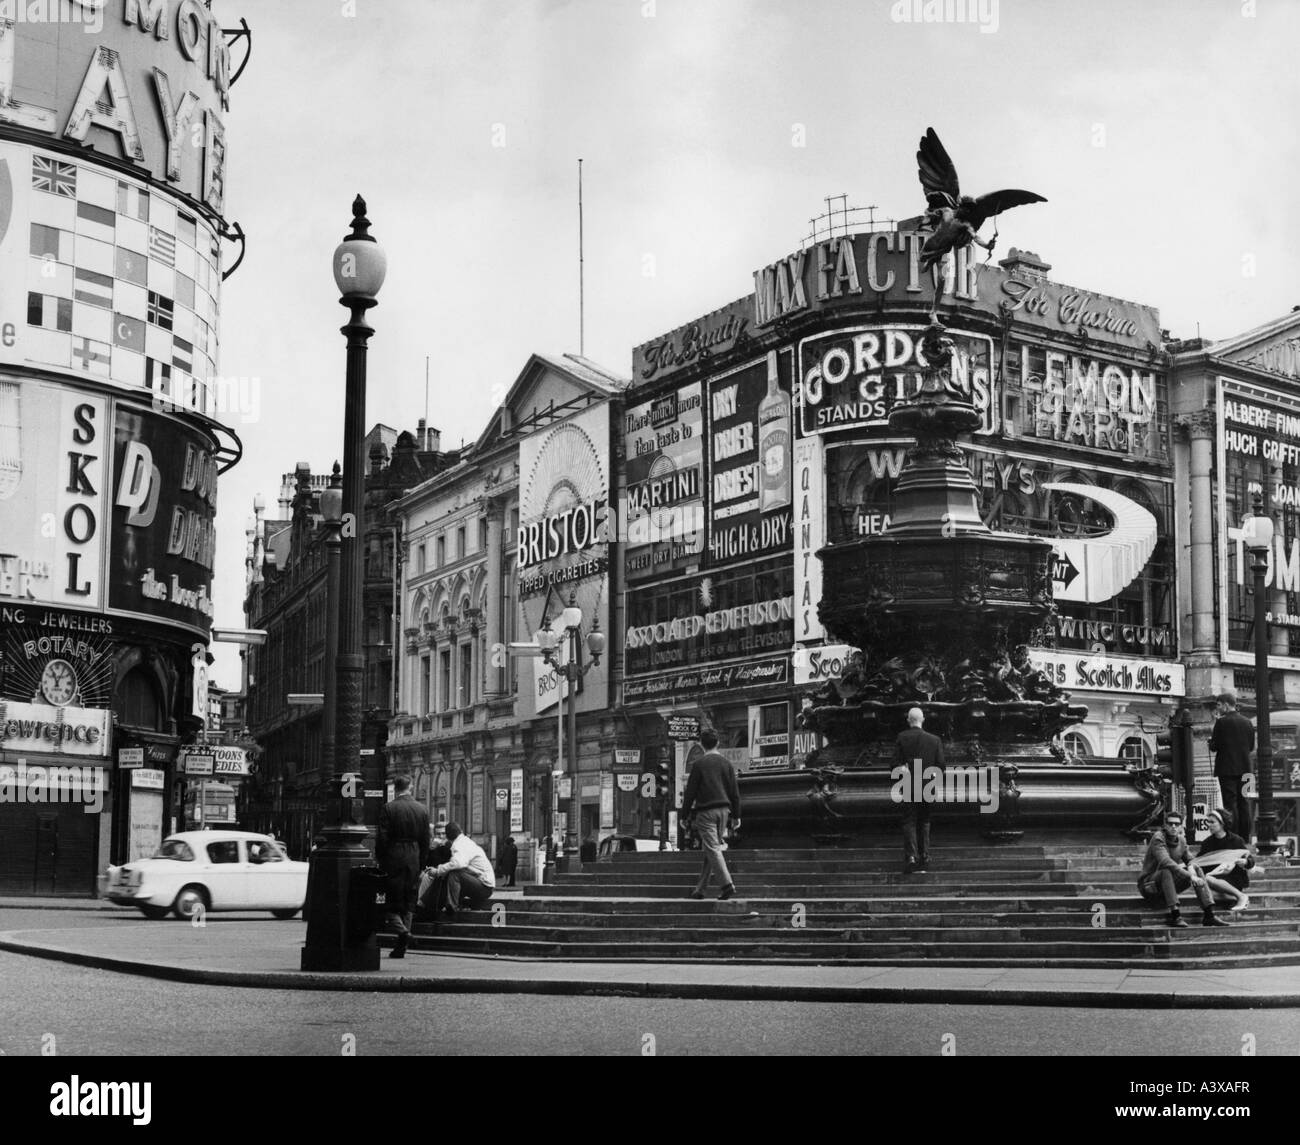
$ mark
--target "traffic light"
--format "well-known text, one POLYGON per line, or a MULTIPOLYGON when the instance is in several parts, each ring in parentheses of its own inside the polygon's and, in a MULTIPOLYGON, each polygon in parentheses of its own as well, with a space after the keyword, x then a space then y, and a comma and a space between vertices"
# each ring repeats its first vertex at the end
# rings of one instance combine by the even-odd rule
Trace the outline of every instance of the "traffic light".
POLYGON ((1156 764, 1167 771, 1175 786, 1184 788, 1192 785, 1193 751, 1191 727, 1184 722, 1185 716, 1177 712, 1171 719, 1168 730, 1157 735, 1156 764))
POLYGON ((667 749, 662 749, 656 764, 656 793, 659 798, 664 798, 669 794, 671 778, 671 764, 667 749))

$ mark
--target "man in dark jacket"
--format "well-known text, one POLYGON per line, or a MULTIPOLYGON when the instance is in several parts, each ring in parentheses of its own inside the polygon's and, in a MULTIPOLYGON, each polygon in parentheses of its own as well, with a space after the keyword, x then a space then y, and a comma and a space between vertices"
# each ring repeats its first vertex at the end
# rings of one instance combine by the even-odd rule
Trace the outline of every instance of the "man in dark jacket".
POLYGON ((1252 828, 1249 802, 1245 796, 1246 776, 1252 771, 1251 753, 1255 746, 1255 731, 1252 722, 1237 712, 1235 695, 1225 692, 1218 700, 1218 715, 1209 740, 1209 747, 1215 754, 1213 773, 1218 779, 1224 808, 1247 841, 1251 838, 1252 828))
POLYGON ((513 836, 507 836, 499 860, 501 877, 508 879, 507 885, 516 886, 516 874, 518 862, 518 849, 513 836))
POLYGON ((1169 912, 1167 925, 1184 929, 1189 925, 1181 919, 1177 896, 1189 887, 1193 889, 1203 909, 1203 926, 1227 926, 1227 922, 1214 915, 1212 895, 1200 870, 1192 861, 1184 836, 1183 817, 1177 812, 1169 811, 1165 814, 1163 829, 1155 832, 1149 842, 1138 881, 1138 889, 1144 898, 1154 903, 1163 901, 1169 912))
POLYGON ((718 738, 714 731, 707 729, 700 734, 700 743, 706 752, 694 762, 685 790, 681 814, 684 823, 693 819, 693 828, 700 838, 703 855, 703 867, 696 887, 689 897, 702 900, 711 874, 716 874, 721 885, 719 901, 734 897, 735 888, 723 855, 726 845, 725 840, 729 818, 734 827, 739 827, 741 809, 736 772, 731 762, 716 751, 718 738))
MULTIPOLYGON (((898 763, 908 768, 943 767, 945 762, 942 742, 939 737, 923 730, 924 713, 920 707, 912 707, 907 714, 908 727, 896 738, 898 763)), ((902 828, 905 856, 904 874, 926 873, 929 859, 930 831, 930 804, 907 799, 902 802, 902 828)))
POLYGON ((428 861, 429 833, 427 812, 410 794, 411 780, 406 776, 397 776, 394 780, 395 798, 380 810, 377 830, 376 857, 388 875, 386 924, 397 932, 397 940, 390 954, 390 958, 404 958, 409 942, 420 873, 428 861))

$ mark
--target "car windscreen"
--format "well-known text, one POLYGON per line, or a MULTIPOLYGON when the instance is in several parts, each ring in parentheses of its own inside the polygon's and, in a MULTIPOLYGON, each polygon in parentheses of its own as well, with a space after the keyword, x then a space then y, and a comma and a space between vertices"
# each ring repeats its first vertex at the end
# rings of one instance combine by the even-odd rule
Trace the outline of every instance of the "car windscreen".
POLYGON ((166 839, 161 845, 159 849, 152 857, 158 859, 167 859, 179 861, 193 861, 195 856, 188 844, 181 840, 175 839, 166 839))

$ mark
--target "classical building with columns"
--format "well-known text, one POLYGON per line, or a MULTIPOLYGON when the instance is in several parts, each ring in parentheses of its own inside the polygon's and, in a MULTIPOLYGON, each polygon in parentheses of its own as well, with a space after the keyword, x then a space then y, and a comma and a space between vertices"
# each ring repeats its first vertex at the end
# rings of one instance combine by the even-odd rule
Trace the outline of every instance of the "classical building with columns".
MULTIPOLYGON (((546 522, 586 520, 593 504, 608 509, 612 479, 610 418, 627 381, 580 357, 533 354, 518 375, 503 402, 476 442, 462 451, 459 462, 413 489, 395 505, 404 538, 400 592, 400 708, 389 727, 390 774, 409 773, 432 822, 457 820, 494 855, 506 834, 515 836, 524 857, 557 826, 554 807, 568 746, 558 742, 559 691, 552 671, 512 644, 528 642, 574 598, 584 610, 584 635, 593 617, 608 631, 610 591, 604 518, 599 539, 571 527, 548 534, 567 543, 521 545, 521 536, 537 538, 546 522)), ((613 779, 604 747, 614 739, 607 661, 584 678, 579 698, 578 749, 584 834, 597 832, 609 797, 601 794, 613 779)))
MULTIPOLYGON (((1179 541, 1179 597, 1182 602, 1180 643, 1187 672, 1186 709, 1193 718, 1197 763, 1197 793, 1212 807, 1217 801, 1207 740, 1213 722, 1215 698, 1222 692, 1236 692, 1248 716, 1263 702, 1256 681, 1253 581, 1240 527, 1257 493, 1276 528, 1266 579, 1271 710, 1300 707, 1300 313, 1294 312, 1232 338, 1170 343, 1172 390, 1177 433, 1175 452, 1178 503, 1189 508, 1179 541)), ((1287 721, 1276 721, 1273 746, 1289 755, 1295 752, 1295 728, 1287 721)), ((1279 831, 1296 834, 1294 802, 1286 795, 1279 806, 1279 831)), ((1275 771, 1275 789, 1290 792, 1299 787, 1290 762, 1275 771)))

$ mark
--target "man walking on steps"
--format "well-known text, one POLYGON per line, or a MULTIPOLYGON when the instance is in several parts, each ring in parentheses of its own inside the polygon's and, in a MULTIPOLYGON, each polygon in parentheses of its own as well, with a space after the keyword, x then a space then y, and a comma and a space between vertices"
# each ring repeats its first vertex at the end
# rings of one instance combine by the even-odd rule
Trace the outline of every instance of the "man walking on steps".
MULTIPOLYGON (((908 727, 896 738, 898 763, 907 768, 944 767, 943 745, 939 737, 922 729, 924 714, 920 707, 912 707, 907 714, 908 727)), ((902 803, 902 828, 905 856, 904 874, 927 873, 929 858, 931 804, 908 799, 902 803)))
POLYGON ((711 874, 716 874, 722 888, 718 900, 728 900, 734 896, 735 888, 723 855, 726 845, 725 840, 729 819, 734 827, 739 827, 741 809, 736 772, 731 762, 716 751, 718 738, 713 730, 707 729, 700 733, 700 743, 706 752, 695 761, 686 785, 682 809, 683 823, 694 819, 693 828, 700 839, 703 853, 703 867, 696 887, 689 897, 696 900, 703 899, 711 874))

